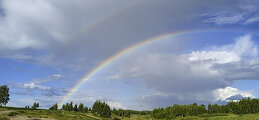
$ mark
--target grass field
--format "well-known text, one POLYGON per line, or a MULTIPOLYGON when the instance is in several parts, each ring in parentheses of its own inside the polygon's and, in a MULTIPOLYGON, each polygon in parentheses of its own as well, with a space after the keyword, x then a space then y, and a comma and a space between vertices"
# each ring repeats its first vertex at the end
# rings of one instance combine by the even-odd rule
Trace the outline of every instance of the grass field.
POLYGON ((0 108, 0 120, 21 120, 42 120, 96 120, 103 119, 94 115, 90 113, 83 113, 71 111, 72 112, 64 111, 60 111, 62 110, 57 111, 45 110, 31 110, 20 108, 13 108, 10 107, 6 108, 0 108))
MULTIPOLYGON (((0 120, 111 120, 115 118, 125 120, 154 120, 151 116, 147 115, 133 115, 129 118, 125 117, 121 117, 112 115, 112 118, 102 118, 92 114, 93 113, 85 113, 75 112, 71 111, 71 112, 66 111, 62 111, 40 110, 31 110, 20 108, 5 107, 1 107, 0 110, 0 120)), ((184 117, 185 118, 179 117, 174 120, 259 120, 259 114, 246 114, 242 115, 226 114, 203 114, 205 115, 184 117)))

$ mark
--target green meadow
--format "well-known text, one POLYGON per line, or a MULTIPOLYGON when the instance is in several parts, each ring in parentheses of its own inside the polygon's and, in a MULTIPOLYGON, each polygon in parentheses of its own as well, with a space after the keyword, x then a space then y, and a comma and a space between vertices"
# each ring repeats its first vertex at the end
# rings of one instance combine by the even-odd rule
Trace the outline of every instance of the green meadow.
MULTIPOLYGON (((155 120, 154 118, 149 115, 131 115, 131 117, 123 117, 112 114, 110 118, 106 118, 100 117, 89 112, 87 113, 76 112, 72 111, 54 110, 42 110, 44 109, 34 110, 21 108, 7 107, 1 107, 0 110, 0 120, 121 120, 155 120)), ((259 114, 242 114, 238 115, 232 114, 202 114, 204 115, 195 116, 179 117, 173 118, 176 120, 259 120, 259 114)), ((164 120, 166 119, 161 119, 164 120)))

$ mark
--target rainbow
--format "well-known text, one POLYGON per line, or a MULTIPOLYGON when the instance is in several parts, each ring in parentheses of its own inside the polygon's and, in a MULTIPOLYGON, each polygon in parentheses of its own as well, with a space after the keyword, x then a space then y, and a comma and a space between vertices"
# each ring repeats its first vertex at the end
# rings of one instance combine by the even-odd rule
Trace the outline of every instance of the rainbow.
POLYGON ((82 84, 91 78, 108 65, 110 64, 117 59, 128 53, 141 47, 157 41, 163 40, 167 38, 181 36, 179 35, 184 35, 189 33, 200 32, 200 30, 196 31, 185 31, 169 33, 164 34, 153 37, 140 42, 134 44, 124 49, 123 49, 112 56, 108 58, 101 63, 93 69, 81 79, 80 79, 78 83, 72 87, 67 94, 63 97, 59 103, 59 105, 65 104, 63 103, 67 100, 68 100, 71 95, 73 95, 73 93, 77 91, 82 84))

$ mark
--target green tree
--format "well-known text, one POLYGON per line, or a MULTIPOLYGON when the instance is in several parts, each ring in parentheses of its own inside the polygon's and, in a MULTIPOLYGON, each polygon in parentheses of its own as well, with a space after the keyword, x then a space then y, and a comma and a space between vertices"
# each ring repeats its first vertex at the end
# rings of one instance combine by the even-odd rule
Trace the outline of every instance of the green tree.
POLYGON ((99 101, 101 100, 98 100, 93 104, 92 111, 92 112, 101 116, 107 118, 111 116, 111 111, 109 106, 104 102, 103 103, 99 101))
POLYGON ((58 110, 58 104, 57 103, 55 104, 51 107, 48 109, 53 110, 58 110))
POLYGON ((35 109, 37 109, 39 107, 39 103, 35 102, 34 102, 33 106, 30 108, 35 109))
POLYGON ((67 109, 68 107, 68 111, 72 111, 73 109, 73 102, 71 101, 68 105, 67 109))
POLYGON ((166 115, 165 110, 162 108, 155 108, 152 113, 152 116, 156 119, 164 119, 166 115))
POLYGON ((30 106, 25 106, 25 109, 30 109, 30 106))
POLYGON ((62 110, 66 110, 66 105, 63 104, 62 106, 62 110))
POLYGON ((84 108, 84 104, 82 103, 80 103, 78 107, 78 111, 81 112, 83 112, 84 108))
POLYGON ((83 109, 83 112, 86 113, 91 110, 89 107, 89 110, 87 106, 86 105, 83 109))
POLYGON ((78 111, 78 108, 77 104, 75 104, 73 109, 74 111, 78 111))
POLYGON ((241 109, 242 109, 238 102, 234 102, 233 101, 229 102, 227 106, 230 108, 230 112, 237 114, 240 114, 241 113, 241 109))
POLYGON ((10 96, 9 93, 9 88, 5 85, 4 85, 0 87, 0 106, 4 105, 5 107, 6 105, 9 101, 10 100, 9 97, 10 96))

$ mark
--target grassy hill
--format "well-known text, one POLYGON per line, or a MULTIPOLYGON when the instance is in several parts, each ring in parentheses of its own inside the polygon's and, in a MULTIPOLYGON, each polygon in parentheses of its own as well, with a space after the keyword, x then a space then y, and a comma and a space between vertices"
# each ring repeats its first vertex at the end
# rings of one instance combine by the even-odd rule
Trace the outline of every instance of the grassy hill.
MULTIPOLYGON (((72 112, 59 110, 58 111, 46 110, 31 110, 22 108, 6 107, 1 107, 0 110, 0 120, 110 120, 114 119, 131 120, 153 120, 152 116, 146 115, 132 115, 130 118, 117 116, 113 115, 112 116, 111 118, 103 118, 95 115, 91 113, 85 113, 70 111, 72 112)), ((182 118, 177 116, 176 120, 259 120, 259 114, 245 114, 241 115, 227 114, 202 114, 204 115, 196 116, 190 116, 182 118)))

